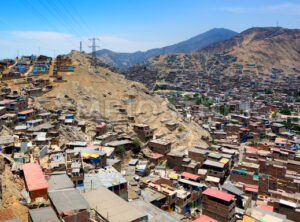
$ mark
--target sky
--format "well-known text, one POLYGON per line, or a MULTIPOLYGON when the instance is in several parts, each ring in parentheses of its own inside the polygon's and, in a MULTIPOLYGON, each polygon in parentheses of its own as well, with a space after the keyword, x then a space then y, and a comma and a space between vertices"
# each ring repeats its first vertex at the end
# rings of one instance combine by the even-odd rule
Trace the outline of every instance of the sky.
POLYGON ((94 37, 98 38, 99 49, 108 49, 119 52, 126 52, 143 51, 153 48, 161 47, 182 41, 214 28, 225 28, 240 32, 252 27, 279 26, 287 28, 300 28, 300 0, 285 1, 281 0, 174 0, 11 0, 9 1, 1 1, 0 14, 0 59, 31 54, 43 54, 51 56, 68 52, 73 49, 79 50, 79 42, 83 41, 83 50, 89 52, 91 43, 89 39, 94 37))

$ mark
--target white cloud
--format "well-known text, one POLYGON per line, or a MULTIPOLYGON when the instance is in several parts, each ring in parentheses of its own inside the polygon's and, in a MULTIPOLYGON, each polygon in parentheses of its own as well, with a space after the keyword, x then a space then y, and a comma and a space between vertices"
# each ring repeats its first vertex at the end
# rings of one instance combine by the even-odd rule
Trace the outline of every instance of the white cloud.
POLYGON ((54 32, 44 32, 26 31, 18 31, 14 32, 11 32, 12 35, 17 38, 21 38, 26 39, 46 41, 50 40, 59 40, 68 38, 72 38, 72 35, 70 34, 54 32))
POLYGON ((290 3, 282 3, 284 4, 280 4, 267 7, 266 9, 273 12, 277 12, 292 15, 300 15, 300 4, 290 3))
POLYGON ((98 38, 100 38, 100 47, 110 49, 117 52, 128 52, 143 51, 154 48, 161 47, 168 45, 168 43, 164 42, 155 42, 139 41, 135 41, 122 38, 115 36, 103 36, 98 38))
POLYGON ((279 4, 266 6, 256 7, 225 7, 220 9, 220 10, 228 12, 237 13, 251 13, 255 12, 264 13, 279 13, 289 15, 300 15, 300 4, 298 4, 286 2, 286 3, 279 4))
MULTIPOLYGON (((52 32, 32 31, 16 31, 12 32, 4 32, 0 33, 0 58, 9 57, 13 57, 17 55, 17 52, 19 49, 20 55, 29 54, 37 54, 40 48, 40 54, 44 54, 52 56, 54 55, 54 49, 56 54, 61 54, 70 52, 73 49, 79 49, 79 42, 83 40, 83 49, 88 52, 91 50, 88 46, 91 44, 88 37, 79 38, 71 34, 65 33, 52 32)), ((118 52, 132 52, 140 50, 147 50, 152 48, 161 47, 166 45, 168 43, 160 42, 135 41, 115 36, 99 36, 100 42, 99 41, 100 49, 109 49, 118 52)))

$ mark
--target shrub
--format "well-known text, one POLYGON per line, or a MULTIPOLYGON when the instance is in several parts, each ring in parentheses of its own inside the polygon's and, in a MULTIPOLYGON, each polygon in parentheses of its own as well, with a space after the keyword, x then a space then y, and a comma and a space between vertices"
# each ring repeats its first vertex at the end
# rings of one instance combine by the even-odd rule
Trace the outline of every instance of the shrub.
POLYGON ((285 108, 281 110, 280 113, 286 115, 291 115, 291 111, 289 109, 285 108))
POLYGON ((178 128, 178 131, 181 132, 185 130, 185 127, 182 125, 181 124, 178 128))
POLYGON ((7 121, 9 122, 5 122, 5 126, 11 129, 14 129, 15 128, 15 124, 11 121, 7 121))
POLYGON ((135 154, 138 154, 141 150, 141 143, 139 139, 134 139, 133 142, 132 152, 135 154))
POLYGON ((119 147, 118 145, 115 149, 115 151, 117 154, 121 154, 125 153, 125 149, 124 146, 120 145, 119 147))

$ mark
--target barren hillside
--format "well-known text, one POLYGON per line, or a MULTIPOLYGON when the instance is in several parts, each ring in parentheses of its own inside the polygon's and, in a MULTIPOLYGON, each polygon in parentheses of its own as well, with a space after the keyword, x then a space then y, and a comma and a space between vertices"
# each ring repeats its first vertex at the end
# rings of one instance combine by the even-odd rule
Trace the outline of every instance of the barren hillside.
POLYGON ((239 61, 247 61, 248 63, 252 63, 264 65, 267 69, 271 69, 273 67, 280 68, 289 72, 293 72, 293 68, 300 70, 300 29, 289 29, 278 27, 265 27, 263 28, 252 28, 247 30, 228 40, 216 43, 196 52, 205 55, 212 55, 216 53, 221 53, 225 51, 230 51, 230 54, 238 57, 239 61))
POLYGON ((105 68, 90 65, 91 56, 74 51, 70 55, 73 62, 76 66, 75 73, 63 73, 63 79, 68 80, 64 83, 61 83, 51 91, 34 102, 41 108, 50 109, 61 109, 67 111, 76 113, 76 119, 81 120, 85 120, 89 125, 88 130, 92 131, 96 125, 98 120, 105 121, 116 130, 121 130, 130 135, 134 135, 132 129, 132 123, 127 121, 129 115, 135 117, 136 123, 142 123, 150 125, 150 127, 156 129, 154 135, 173 142, 173 149, 178 150, 186 147, 191 148, 193 145, 205 143, 201 140, 201 135, 208 136, 207 132, 194 123, 185 122, 170 103, 166 100, 152 94, 142 85, 138 83, 126 80, 123 76, 112 72, 105 68), (165 127, 165 122, 172 121, 184 126, 186 130, 180 132, 176 130, 172 132, 165 127), (120 107, 126 109, 127 114, 119 111, 120 107))

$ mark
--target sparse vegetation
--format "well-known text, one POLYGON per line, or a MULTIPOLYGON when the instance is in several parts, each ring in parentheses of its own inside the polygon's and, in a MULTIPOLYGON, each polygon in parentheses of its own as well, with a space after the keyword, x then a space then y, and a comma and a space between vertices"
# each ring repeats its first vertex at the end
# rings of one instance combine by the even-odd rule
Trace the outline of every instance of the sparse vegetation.
POLYGON ((168 101, 172 104, 174 105, 175 103, 175 99, 173 98, 168 98, 168 101))
POLYGON ((124 146, 120 145, 121 146, 117 146, 115 149, 116 154, 120 155, 124 154, 126 150, 125 150, 124 146))
POLYGON ((135 139, 131 142, 133 142, 132 152, 135 154, 138 154, 141 150, 141 143, 139 139, 135 139))
POLYGON ((185 126, 181 125, 178 127, 178 131, 181 132, 185 130, 185 126))
POLYGON ((291 115, 291 111, 289 109, 285 108, 281 110, 280 113, 286 115, 291 115))
POLYGON ((6 123, 5 121, 5 126, 11 129, 14 129, 15 128, 15 124, 11 121, 7 121, 6 123))

